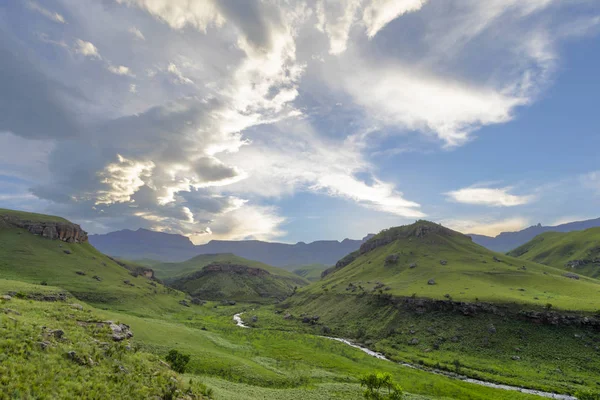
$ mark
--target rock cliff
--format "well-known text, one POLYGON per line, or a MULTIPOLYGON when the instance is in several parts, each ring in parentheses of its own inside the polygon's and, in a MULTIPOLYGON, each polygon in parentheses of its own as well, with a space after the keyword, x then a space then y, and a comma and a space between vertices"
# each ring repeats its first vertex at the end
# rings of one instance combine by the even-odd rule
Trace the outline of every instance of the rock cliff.
POLYGON ((79 225, 67 222, 53 222, 33 221, 22 219, 16 216, 10 215, 0 215, 0 219, 7 225, 25 229, 32 234, 41 236, 53 240, 60 240, 71 243, 86 243, 88 239, 87 233, 79 225))

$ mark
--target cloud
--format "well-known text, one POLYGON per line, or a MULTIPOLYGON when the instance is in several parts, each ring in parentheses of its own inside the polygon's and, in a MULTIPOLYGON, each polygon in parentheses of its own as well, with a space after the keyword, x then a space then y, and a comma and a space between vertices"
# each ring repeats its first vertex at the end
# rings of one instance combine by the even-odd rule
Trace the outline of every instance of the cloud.
POLYGON ((367 34, 369 38, 373 38, 385 25, 404 14, 417 11, 428 1, 426 0, 372 0, 370 4, 363 10, 363 21, 367 29, 367 34))
POLYGON ((600 171, 594 171, 586 174, 582 175, 579 179, 584 188, 591 190, 600 195, 600 171))
POLYGON ((127 159, 117 154, 118 161, 105 166, 104 170, 99 172, 100 182, 106 185, 106 189, 97 191, 97 198, 94 205, 104 204, 108 205, 115 203, 131 202, 131 196, 137 192, 145 183, 144 179, 151 177, 155 164, 151 161, 145 161, 141 162, 127 159))
POLYGON ((509 207, 527 204, 532 202, 536 199, 535 196, 529 195, 522 196, 510 194, 511 187, 498 188, 469 187, 453 191, 448 192, 444 194, 452 201, 465 204, 482 205, 497 207, 509 207))
POLYGON ((122 65, 118 66, 109 65, 107 68, 110 72, 117 75, 134 77, 135 76, 128 67, 122 65))
POLYGON ((130 27, 128 31, 136 38, 140 40, 145 40, 145 37, 141 31, 136 27, 130 27))
POLYGON ((129 92, 134 94, 137 93, 137 85, 135 84, 130 84, 129 87, 129 92))
POLYGON ((330 46, 329 52, 332 54, 340 54, 346 50, 350 31, 355 20, 357 11, 361 3, 361 0, 344 0, 340 1, 334 0, 322 0, 317 3, 316 11, 318 20, 318 28, 329 36, 330 46))
POLYGON ((27 6, 28 8, 39 13, 45 17, 53 21, 58 23, 65 24, 66 22, 64 17, 60 14, 56 12, 51 11, 43 7, 37 3, 33 1, 28 1, 27 6))
POLYGON ((503 232, 509 232, 518 231, 530 225, 528 218, 518 217, 514 217, 505 219, 495 220, 488 217, 483 217, 475 219, 446 219, 441 221, 442 225, 466 234, 476 234, 494 237, 503 232))
POLYGON ((174 76, 174 80, 176 83, 183 84, 193 84, 194 82, 190 79, 184 76, 178 68, 174 63, 170 63, 167 68, 167 71, 174 76))
POLYGON ((98 50, 94 44, 90 42, 79 39, 76 39, 75 44, 74 51, 79 54, 81 54, 87 57, 101 59, 101 57, 98 50))

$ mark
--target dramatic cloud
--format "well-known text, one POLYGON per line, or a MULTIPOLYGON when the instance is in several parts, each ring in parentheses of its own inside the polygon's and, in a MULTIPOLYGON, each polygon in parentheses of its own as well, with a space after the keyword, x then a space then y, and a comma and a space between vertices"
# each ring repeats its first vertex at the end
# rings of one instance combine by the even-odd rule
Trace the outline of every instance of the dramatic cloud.
POLYGON ((178 68, 174 63, 170 63, 167 68, 167 71, 174 76, 175 83, 176 82, 182 84, 193 84, 194 82, 190 79, 184 76, 178 68))
POLYGON ((451 200, 459 203, 500 207, 511 207, 518 206, 529 203, 535 200, 535 196, 519 196, 508 193, 512 188, 508 187, 495 189, 489 188, 470 187, 461 189, 446 193, 446 195, 451 200))
POLYGON ((491 206, 498 207, 509 207, 527 204, 535 200, 535 196, 527 195, 521 196, 510 194, 511 187, 499 188, 491 188, 469 187, 446 193, 444 194, 451 200, 457 202, 466 204, 491 206))
POLYGON ((81 54, 87 57, 101 59, 101 57, 98 50, 94 44, 90 42, 79 39, 75 40, 75 46, 74 50, 76 53, 81 54))
POLYGON ((155 164, 151 161, 140 162, 126 159, 117 153, 118 162, 107 164, 103 171, 99 172, 100 182, 107 185, 107 189, 98 191, 97 196, 96 205, 101 204, 109 205, 113 203, 121 203, 131 201, 131 196, 137 192, 141 187, 145 185, 144 179, 151 177, 155 164))

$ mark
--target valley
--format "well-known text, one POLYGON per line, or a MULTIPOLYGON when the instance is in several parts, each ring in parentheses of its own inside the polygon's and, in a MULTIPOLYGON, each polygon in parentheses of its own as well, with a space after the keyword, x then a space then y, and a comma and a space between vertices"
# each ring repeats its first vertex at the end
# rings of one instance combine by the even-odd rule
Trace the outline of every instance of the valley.
POLYGON ((10 213, 2 209, 0 223, 0 291, 2 295, 2 347, 8 349, 1 364, 18 374, 0 384, 16 396, 39 396, 46 384, 41 369, 61 368, 61 384, 57 385, 55 395, 73 385, 75 391, 129 392, 133 398, 152 393, 176 392, 185 398, 244 399, 362 399, 361 376, 374 371, 390 373, 406 392, 405 399, 526 399, 542 398, 574 399, 578 393, 596 389, 600 368, 598 357, 600 337, 598 316, 600 284, 592 278, 571 279, 564 270, 495 253, 474 244, 468 237, 427 221, 385 230, 326 270, 321 266, 307 266, 305 271, 318 271, 323 277, 310 281, 295 273, 230 254, 199 255, 181 263, 136 262, 104 256, 82 239, 75 242, 59 240, 24 226, 53 224, 54 217, 22 213, 19 218, 27 224, 6 221, 10 213), (173 386, 156 379, 151 382, 127 380, 128 371, 142 369, 173 376, 173 386), (164 359, 172 349, 190 356, 183 375, 172 370, 164 359), (133 337, 112 343, 105 320, 126 325, 133 337), (19 377, 34 373, 40 375, 39 383, 27 390, 19 377), (64 332, 61 338, 49 340, 41 325, 64 332), (18 346, 25 346, 36 357, 24 359, 18 346), (121 374, 131 388, 125 389, 113 374, 121 374), (30 335, 32 339, 18 345, 21 335, 30 335), (28 369, 14 369, 17 362, 28 369))

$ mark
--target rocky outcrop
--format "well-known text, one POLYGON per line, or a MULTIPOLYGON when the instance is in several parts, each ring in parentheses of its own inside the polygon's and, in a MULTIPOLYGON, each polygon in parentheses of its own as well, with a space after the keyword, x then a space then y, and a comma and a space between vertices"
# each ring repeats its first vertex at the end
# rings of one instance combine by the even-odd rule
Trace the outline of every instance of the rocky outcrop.
POLYGON ((254 276, 266 276, 271 274, 267 271, 260 268, 255 268, 244 265, 231 264, 227 263, 220 263, 217 262, 206 265, 199 273, 201 274, 197 277, 210 273, 221 272, 232 273, 241 275, 254 276))
POLYGON ((24 220, 12 215, 0 215, 0 218, 7 224, 19 228, 26 229, 29 233, 47 238, 53 240, 59 240, 70 243, 84 243, 88 241, 87 231, 86 233, 79 225, 68 222, 45 222, 24 220))

